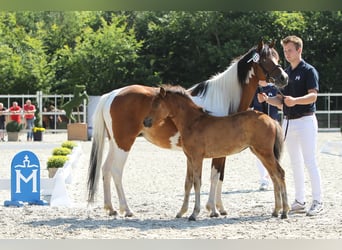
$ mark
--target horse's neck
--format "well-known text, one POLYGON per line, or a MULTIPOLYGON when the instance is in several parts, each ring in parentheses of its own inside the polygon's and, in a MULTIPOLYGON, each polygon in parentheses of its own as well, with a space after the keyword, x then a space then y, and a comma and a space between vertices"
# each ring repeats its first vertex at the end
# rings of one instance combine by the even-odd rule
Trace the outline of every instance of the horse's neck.
POLYGON ((249 108, 257 89, 259 80, 258 80, 256 76, 254 76, 249 79, 249 83, 248 84, 244 84, 242 88, 242 93, 240 102, 237 112, 239 112, 247 110, 249 108))
POLYGON ((238 108, 240 103, 241 93, 241 86, 238 79, 237 64, 238 63, 234 63, 225 71, 214 76, 208 80, 208 85, 206 94, 203 96, 198 96, 192 97, 193 101, 198 105, 211 112, 212 115, 217 116, 225 116, 231 113, 236 112, 238 108))
POLYGON ((201 116, 205 115, 205 113, 200 110, 196 107, 195 106, 188 103, 183 103, 180 107, 178 100, 173 99, 168 102, 168 110, 169 108, 171 118, 175 125, 177 129, 178 130, 179 130, 181 134, 185 129, 190 127, 194 122, 196 120, 201 116))

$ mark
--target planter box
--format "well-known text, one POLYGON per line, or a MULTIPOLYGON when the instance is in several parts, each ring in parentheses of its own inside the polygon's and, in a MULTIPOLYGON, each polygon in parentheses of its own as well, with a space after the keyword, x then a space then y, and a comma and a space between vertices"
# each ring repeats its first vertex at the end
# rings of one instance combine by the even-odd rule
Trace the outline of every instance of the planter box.
POLYGON ((43 133, 44 132, 39 131, 38 132, 34 132, 33 135, 33 137, 34 141, 42 141, 43 133))
POLYGON ((86 123, 69 123, 67 126, 67 130, 68 140, 74 140, 87 141, 88 139, 88 127, 86 123))
POLYGON ((8 141, 18 141, 19 137, 19 132, 7 132, 8 137, 8 141))
POLYGON ((48 168, 48 177, 50 178, 54 178, 55 175, 59 168, 48 168))

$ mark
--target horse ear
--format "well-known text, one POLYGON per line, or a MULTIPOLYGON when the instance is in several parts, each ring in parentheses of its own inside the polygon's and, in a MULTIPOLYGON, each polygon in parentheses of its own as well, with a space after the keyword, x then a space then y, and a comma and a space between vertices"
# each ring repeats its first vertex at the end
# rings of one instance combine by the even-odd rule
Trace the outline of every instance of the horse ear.
POLYGON ((263 39, 261 39, 258 45, 257 50, 257 51, 261 51, 264 45, 263 39))
POLYGON ((159 95, 163 98, 165 97, 166 93, 165 89, 162 87, 160 87, 160 91, 159 95))
POLYGON ((270 48, 273 48, 275 46, 276 40, 272 40, 272 41, 269 45, 270 48))

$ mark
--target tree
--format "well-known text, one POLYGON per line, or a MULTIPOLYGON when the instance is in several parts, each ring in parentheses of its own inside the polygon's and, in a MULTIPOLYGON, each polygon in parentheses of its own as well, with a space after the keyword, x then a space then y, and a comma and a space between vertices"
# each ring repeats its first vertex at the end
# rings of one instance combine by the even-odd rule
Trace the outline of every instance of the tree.
POLYGON ((47 62, 47 58, 41 41, 25 31, 24 27, 17 24, 16 17, 16 13, 10 13, 0 13, 0 28, 1 32, 0 43, 0 83, 1 81, 0 91, 4 93, 14 93, 18 94, 25 93, 34 93, 38 90, 49 90, 49 66, 47 62))
POLYGON ((100 95, 113 89, 127 85, 134 75, 135 64, 138 57, 137 52, 141 46, 141 42, 136 41, 133 29, 126 30, 126 23, 124 18, 113 16, 112 20, 110 24, 101 17, 101 27, 96 31, 88 26, 84 28, 81 35, 76 38, 76 44, 74 48, 67 46, 57 51, 54 64, 57 70, 57 75, 60 70, 66 74, 58 76, 56 85, 53 90, 62 93, 71 93, 75 84, 83 84, 87 86, 87 93, 94 95, 100 95))

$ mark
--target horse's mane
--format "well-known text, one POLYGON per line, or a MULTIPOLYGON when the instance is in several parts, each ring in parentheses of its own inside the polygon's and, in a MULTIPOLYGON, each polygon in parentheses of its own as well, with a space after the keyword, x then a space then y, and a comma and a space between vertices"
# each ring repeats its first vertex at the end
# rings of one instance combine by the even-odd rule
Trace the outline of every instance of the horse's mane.
MULTIPOLYGON (((195 102, 206 109, 212 111, 215 115, 222 116, 227 115, 231 113, 236 112, 240 103, 242 88, 242 82, 247 82, 239 79, 241 74, 239 68, 243 66, 243 64, 238 65, 240 61, 244 59, 247 55, 247 54, 240 59, 234 59, 226 70, 213 76, 208 80, 197 84, 190 88, 189 91, 195 102)), ((246 71, 247 67, 244 67, 245 80, 247 78, 247 74, 249 71, 246 71)), ((250 71, 253 68, 251 62, 248 66, 250 71)))
MULTIPOLYGON (((242 86, 245 84, 249 84, 249 80, 254 74, 252 58, 255 52, 257 47, 255 46, 245 54, 232 60, 230 66, 224 71, 213 76, 208 80, 197 84, 193 86, 188 90, 196 104, 201 106, 208 110, 212 111, 216 115, 221 116, 236 112, 239 106, 241 98, 242 86)), ((262 58, 267 56, 271 53, 279 58, 277 51, 272 49, 265 43, 259 56, 262 58)))

